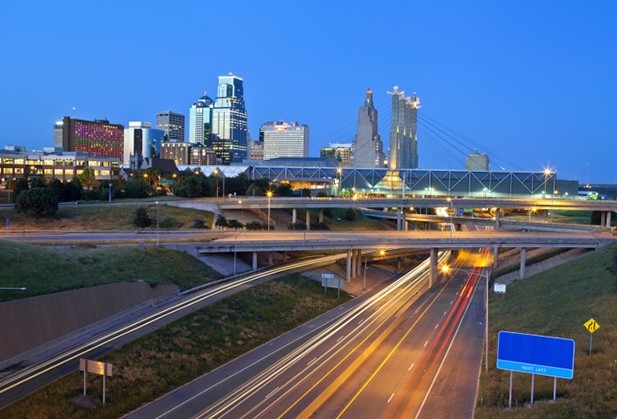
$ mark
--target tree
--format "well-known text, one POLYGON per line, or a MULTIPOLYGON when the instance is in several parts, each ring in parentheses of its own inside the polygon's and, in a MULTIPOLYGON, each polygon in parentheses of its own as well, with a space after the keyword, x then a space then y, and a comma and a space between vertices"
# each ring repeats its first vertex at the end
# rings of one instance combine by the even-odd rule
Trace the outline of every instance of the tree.
POLYGON ((225 216, 221 215, 223 214, 218 214, 215 222, 215 226, 221 228, 223 228, 228 227, 228 222, 225 216))
POLYGON ((82 172, 78 176, 81 184, 88 190, 92 190, 98 185, 98 181, 96 179, 94 170, 90 168, 84 168, 82 172))
POLYGON ((124 188, 124 196, 127 198, 147 198, 150 194, 151 188, 147 181, 142 178, 136 177, 127 182, 124 188))
POLYGON ((244 227, 244 224, 241 222, 235 219, 229 219, 227 225, 228 227, 236 230, 245 228, 244 227))
POLYGON ((55 214, 58 209, 58 200, 56 194, 52 189, 45 187, 39 187, 23 191, 19 196, 16 203, 16 208, 17 212, 32 212, 36 217, 49 216, 55 214))
POLYGON ((133 221, 133 225, 139 228, 145 228, 150 226, 153 224, 153 220, 149 216, 146 208, 140 206, 136 209, 135 214, 133 221))

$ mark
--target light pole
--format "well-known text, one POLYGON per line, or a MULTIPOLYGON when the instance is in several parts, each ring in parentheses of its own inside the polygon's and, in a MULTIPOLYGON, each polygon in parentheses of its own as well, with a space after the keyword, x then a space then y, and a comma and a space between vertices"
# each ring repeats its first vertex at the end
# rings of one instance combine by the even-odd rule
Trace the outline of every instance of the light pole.
POLYGON ((271 198, 273 194, 272 191, 268 191, 267 193, 268 205, 268 210, 267 231, 270 231, 270 221, 271 203, 271 198))
POLYGON ((156 231, 156 246, 159 247, 159 201, 156 201, 157 218, 156 231))
POLYGON ((544 190, 543 195, 546 196, 546 192, 547 182, 548 178, 552 173, 550 169, 551 168, 545 168, 544 173, 545 178, 544 183, 544 190))
POLYGON ((454 227, 453 222, 453 211, 454 213, 453 206, 452 198, 448 197, 447 200, 449 202, 450 206, 450 241, 452 241, 452 231, 454 227))
POLYGON ((528 222, 531 222, 531 216, 532 212, 536 212, 537 211, 536 207, 534 207, 530 209, 529 212, 528 218, 528 222))
POLYGON ((214 173, 216 177, 216 198, 220 197, 219 196, 219 183, 218 168, 215 168, 214 171, 214 173))
POLYGON ((337 168, 337 173, 339 177, 338 189, 337 194, 340 198, 341 194, 342 188, 342 168, 338 167, 340 168, 337 168))

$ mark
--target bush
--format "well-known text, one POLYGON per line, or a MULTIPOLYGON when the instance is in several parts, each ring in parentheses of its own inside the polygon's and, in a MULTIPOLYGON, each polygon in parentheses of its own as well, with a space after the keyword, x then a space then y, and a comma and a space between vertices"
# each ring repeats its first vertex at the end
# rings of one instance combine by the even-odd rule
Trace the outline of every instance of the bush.
POLYGON ((18 197, 16 204, 16 208, 17 212, 32 212, 36 217, 49 216, 55 214, 58 209, 58 199, 56 194, 52 189, 45 187, 37 187, 35 188, 23 191, 18 197))
POLYGON ((148 215, 147 209, 143 207, 138 207, 135 212, 135 216, 133 220, 133 224, 135 227, 142 228, 150 227, 152 225, 153 221, 148 215))
POLYGON ((173 229, 182 227, 182 222, 177 219, 173 217, 165 217, 159 222, 159 226, 160 228, 169 229, 173 229))
POLYGON ((198 229, 208 229, 208 227, 203 220, 199 219, 195 219, 191 227, 191 228, 198 229))

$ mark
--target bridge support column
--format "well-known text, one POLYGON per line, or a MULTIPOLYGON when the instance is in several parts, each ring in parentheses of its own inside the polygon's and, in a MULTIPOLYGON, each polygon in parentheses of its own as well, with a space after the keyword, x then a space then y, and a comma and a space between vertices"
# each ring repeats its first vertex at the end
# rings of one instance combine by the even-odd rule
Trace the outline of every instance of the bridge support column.
POLYGON ((493 247, 493 269, 497 268, 498 262, 499 248, 497 247, 493 247))
POLYGON ((611 227, 611 211, 607 211, 606 216, 606 227, 611 227))
POLYGON ((404 225, 404 231, 408 231, 409 229, 409 223, 404 217, 403 221, 404 225))
POLYGON ((253 252, 252 255, 252 269, 253 271, 257 270, 258 266, 257 261, 257 252, 253 252))
POLYGON ((496 208, 495 213, 495 225, 494 227, 495 231, 499 231, 500 229, 500 218, 501 208, 496 208))
POLYGON ((436 248, 431 248, 430 251, 430 270, 429 283, 429 287, 430 289, 437 280, 437 263, 438 249, 436 248))
POLYGON ((272 266, 273 264, 272 252, 268 252, 268 260, 269 266, 272 266))
POLYGON ((322 207, 320 210, 319 208, 318 218, 318 222, 321 224, 323 224, 324 220, 324 210, 322 207))
POLYGON ((396 260, 396 270, 399 271, 401 270, 402 262, 402 257, 397 257, 396 260))
POLYGON ((362 268, 362 253, 361 249, 358 249, 357 252, 357 267, 356 274, 359 275, 361 274, 362 268))
POLYGON ((525 278, 525 274, 526 254, 526 248, 521 248, 520 251, 520 262, 519 279, 523 279, 525 278))
POLYGON ((349 282, 351 279, 351 254, 352 250, 350 249, 347 250, 346 265, 346 282, 349 282))
POLYGON ((295 224, 297 221, 297 209, 295 208, 293 209, 292 210, 292 224, 295 224))
POLYGON ((602 211, 600 215, 601 217, 600 224, 601 226, 605 226, 606 224, 606 212, 602 211))
POLYGON ((310 209, 307 209, 306 212, 306 230, 310 231, 311 214, 310 209))

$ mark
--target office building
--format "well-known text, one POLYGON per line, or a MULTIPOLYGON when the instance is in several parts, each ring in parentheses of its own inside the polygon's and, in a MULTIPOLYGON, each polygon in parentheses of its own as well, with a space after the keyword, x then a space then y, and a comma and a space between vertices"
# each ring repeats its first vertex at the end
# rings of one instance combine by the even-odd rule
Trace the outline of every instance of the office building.
POLYGON ((199 166, 208 165, 216 165, 217 160, 216 155, 213 150, 207 147, 198 145, 193 145, 195 146, 190 147, 189 164, 192 165, 201 165, 199 166))
POLYGON ((212 130, 212 112, 213 100, 205 94, 195 102, 191 107, 189 113, 189 142, 193 144, 198 144, 210 146, 212 130))
POLYGON ((418 168, 417 135, 417 112, 420 107, 420 100, 415 94, 407 98, 403 91, 398 92, 398 86, 394 86, 393 92, 388 92, 392 97, 391 129, 390 134, 390 146, 388 162, 390 169, 394 170, 401 169, 413 169, 418 168))
POLYGON ((151 128, 151 123, 138 121, 130 121, 128 127, 124 131, 124 149, 122 163, 129 164, 132 169, 137 170, 145 158, 159 157, 160 153, 160 147, 165 134, 163 130, 151 128))
POLYGON ((249 160, 254 161, 263 161, 264 159, 264 146, 263 142, 250 140, 249 143, 249 160))
POLYGON ((114 159, 123 160, 124 136, 124 126, 120 124, 111 124, 106 120, 98 120, 90 121, 65 117, 54 125, 54 145, 56 149, 60 148, 65 152, 78 152, 89 153, 90 156, 95 157, 116 158, 114 159))
POLYGON ((177 166, 182 165, 187 165, 190 163, 189 152, 190 154, 191 143, 185 142, 171 141, 161 143, 161 151, 160 158, 163 159, 173 160, 177 166))
POLYGON ((264 160, 267 160, 282 157, 308 157, 309 143, 309 129, 307 125, 300 125, 296 122, 288 123, 280 121, 276 122, 267 122, 260 127, 260 140, 263 144, 264 150, 264 160))
POLYGON ((166 111, 156 114, 156 121, 157 129, 164 131, 164 141, 185 141, 185 115, 169 111, 166 111))
POLYGON ((241 162, 247 158, 248 154, 248 138, 247 115, 244 99, 243 84, 243 79, 230 74, 226 76, 219 76, 218 83, 217 95, 212 108, 212 139, 210 145, 215 152, 221 163, 227 165, 233 162, 241 162))
POLYGON ((477 150, 473 150, 466 158, 465 169, 469 171, 486 171, 490 170, 490 161, 489 156, 485 153, 480 153, 479 154, 477 150))
POLYGON ((320 149, 320 158, 326 158, 335 159, 339 162, 339 166, 346 167, 350 167, 351 165, 352 144, 348 144, 330 143, 328 147, 324 147, 320 149))
POLYGON ((368 89, 365 94, 365 100, 358 113, 358 120, 355 138, 352 144, 352 148, 351 163, 353 167, 360 168, 370 168, 383 167, 385 158, 383 151, 383 144, 378 133, 378 113, 373 103, 372 90, 368 89))

